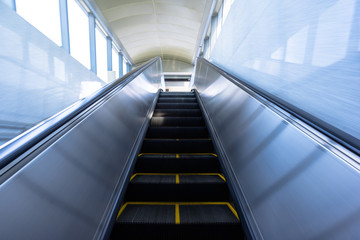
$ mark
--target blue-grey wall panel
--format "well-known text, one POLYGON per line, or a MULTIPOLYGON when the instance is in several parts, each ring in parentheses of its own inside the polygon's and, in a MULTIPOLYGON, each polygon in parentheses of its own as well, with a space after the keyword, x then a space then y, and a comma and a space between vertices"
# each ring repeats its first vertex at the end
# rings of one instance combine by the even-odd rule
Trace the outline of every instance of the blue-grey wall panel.
POLYGON ((132 152, 139 133, 145 122, 149 118, 147 114, 161 85, 161 61, 159 60, 148 69, 100 106, 87 117, 80 122, 0 186, 0 231, 2 239, 98 239, 104 233, 106 224, 110 217, 126 175, 124 171, 129 167, 129 156, 136 153, 132 152))
POLYGON ((282 117, 282 113, 269 108, 220 74, 204 62, 198 60, 195 78, 195 85, 198 91, 213 125, 225 155, 224 160, 229 172, 227 172, 238 195, 246 217, 256 238, 263 239, 357 239, 360 235, 360 195, 358 189, 360 182, 359 164, 352 161, 359 161, 359 157, 354 155, 352 159, 342 156, 340 152, 317 140, 301 128, 295 127, 290 119, 282 117))
POLYGON ((360 147, 360 0, 354 0, 304 1, 282 0, 256 0, 252 1, 234 1, 210 56, 210 61, 243 80, 273 95, 323 121, 331 125, 334 131, 340 131, 353 136, 357 138, 356 142, 360 147))

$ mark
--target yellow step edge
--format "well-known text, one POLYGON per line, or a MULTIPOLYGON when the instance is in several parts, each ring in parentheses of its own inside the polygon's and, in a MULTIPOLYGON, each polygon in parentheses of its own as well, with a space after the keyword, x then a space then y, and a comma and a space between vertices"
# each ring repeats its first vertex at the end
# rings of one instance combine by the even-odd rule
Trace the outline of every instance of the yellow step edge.
POLYGON ((182 138, 178 139, 172 138, 144 138, 144 140, 174 140, 178 141, 183 140, 213 140, 210 138, 182 138))
POLYGON ((135 173, 130 177, 130 181, 132 181, 137 175, 152 176, 157 176, 155 175, 162 176, 168 176, 166 175, 175 176, 176 178, 176 184, 179 184, 179 178, 181 175, 188 176, 194 176, 198 175, 202 176, 215 175, 219 176, 222 180, 226 182, 226 180, 222 174, 218 173, 135 173))
POLYGON ((196 155, 194 156, 201 155, 199 156, 206 155, 211 155, 217 157, 219 157, 214 153, 141 153, 137 155, 139 156, 137 157, 140 157, 144 155, 176 155, 174 156, 180 155, 178 156, 183 155, 196 155))
POLYGON ((232 212, 239 221, 238 213, 237 215, 237 213, 233 206, 228 202, 226 205, 228 206, 228 207, 232 212))
POLYGON ((179 206, 182 205, 227 205, 231 203, 227 202, 154 202, 140 201, 136 202, 132 201, 126 202, 127 205, 174 205, 179 204, 179 206))
POLYGON ((119 211, 117 215, 116 220, 117 220, 128 204, 128 202, 127 202, 123 205, 122 206, 119 211))
POLYGON ((175 204, 175 224, 180 224, 180 217, 179 204, 175 204))
POLYGON ((126 202, 120 209, 116 219, 117 220, 121 214, 128 205, 174 205, 175 207, 175 223, 178 224, 180 223, 180 219, 179 206, 184 205, 226 205, 238 220, 239 220, 238 214, 237 213, 233 206, 228 202, 126 202))

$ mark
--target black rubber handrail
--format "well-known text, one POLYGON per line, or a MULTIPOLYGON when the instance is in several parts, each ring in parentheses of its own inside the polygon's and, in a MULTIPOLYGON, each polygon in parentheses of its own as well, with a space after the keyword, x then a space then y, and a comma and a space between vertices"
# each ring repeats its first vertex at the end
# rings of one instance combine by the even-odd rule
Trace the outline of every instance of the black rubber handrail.
POLYGON ((328 137, 356 154, 360 156, 360 140, 349 134, 337 128, 293 105, 276 96, 258 88, 230 74, 224 70, 220 67, 210 62, 203 58, 199 57, 197 61, 201 61, 210 67, 230 81, 236 85, 244 90, 252 96, 257 98, 256 94, 294 116, 328 137))
POLYGON ((2 168, 21 155, 47 136, 62 126, 67 122, 92 105, 116 88, 119 90, 126 86, 130 82, 147 69, 147 68, 160 59, 160 57, 156 57, 146 62, 122 77, 106 85, 91 95, 80 100, 64 110, 45 120, 35 126, 7 143, 0 149, 0 169, 2 168))

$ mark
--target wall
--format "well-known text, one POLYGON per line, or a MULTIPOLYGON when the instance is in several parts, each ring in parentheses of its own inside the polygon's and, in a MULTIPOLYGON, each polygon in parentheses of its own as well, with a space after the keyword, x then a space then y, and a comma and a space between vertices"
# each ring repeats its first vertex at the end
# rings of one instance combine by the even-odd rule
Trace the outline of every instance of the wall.
POLYGON ((163 71, 166 72, 181 72, 192 73, 193 71, 193 65, 190 64, 185 62, 174 60, 164 60, 162 61, 163 67, 163 71))
POLYGON ((234 1, 211 53, 209 60, 234 75, 250 84, 259 88, 270 94, 278 97, 287 103, 307 113, 314 119, 329 125, 332 130, 360 147, 360 10, 360 0, 301 1, 285 0, 255 0, 253 1, 234 1))
POLYGON ((55 114, 104 85, 104 83, 94 74, 73 58, 63 49, 58 46, 19 16, 4 4, 0 2, 0 78, 0 145, 25 130, 37 123, 55 114))

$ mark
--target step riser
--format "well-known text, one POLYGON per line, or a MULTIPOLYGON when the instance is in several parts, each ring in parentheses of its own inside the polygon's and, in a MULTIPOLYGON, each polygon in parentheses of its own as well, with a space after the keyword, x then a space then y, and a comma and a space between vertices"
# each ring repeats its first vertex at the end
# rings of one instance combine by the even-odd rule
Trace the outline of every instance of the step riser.
POLYGON ((242 233, 240 224, 198 224, 192 225, 186 224, 182 225, 170 224, 119 224, 116 225, 112 234, 111 239, 133 240, 136 239, 157 239, 162 240, 169 239, 174 240, 197 239, 215 240, 234 239, 245 239, 242 233))
POLYGON ((154 117, 151 119, 150 126, 196 126, 205 126, 205 122, 204 122, 203 118, 199 117, 154 117))
POLYGON ((179 97, 175 98, 161 97, 158 99, 158 103, 195 103, 197 102, 196 98, 181 98, 179 97))
POLYGON ((200 109, 160 109, 154 111, 153 117, 200 117, 202 116, 201 113, 200 109))
POLYGON ((193 94, 165 94, 161 93, 159 97, 160 98, 164 97, 169 98, 193 98, 196 96, 193 94))
POLYGON ((144 140, 143 145, 141 151, 141 153, 211 153, 214 151, 213 146, 211 140, 178 140, 180 141, 172 140, 144 140))
POLYGON ((147 133, 146 138, 165 138, 163 139, 170 138, 180 139, 201 138, 208 138, 209 136, 207 129, 204 127, 154 127, 150 127, 147 133))
POLYGON ((199 109, 199 107, 197 103, 158 103, 155 109, 199 109))
POLYGON ((150 183, 140 184, 142 183, 133 184, 130 182, 127 192, 126 201, 137 201, 142 202, 146 201, 157 202, 161 201, 178 202, 221 202, 227 202, 229 193, 225 182, 222 184, 148 184, 150 183))
POLYGON ((156 172, 161 173, 195 173, 193 172, 200 173, 215 173, 219 172, 220 167, 217 158, 211 159, 199 159, 195 158, 180 158, 176 159, 176 158, 161 159, 141 158, 138 159, 135 168, 135 172, 144 173, 152 173, 156 172))

